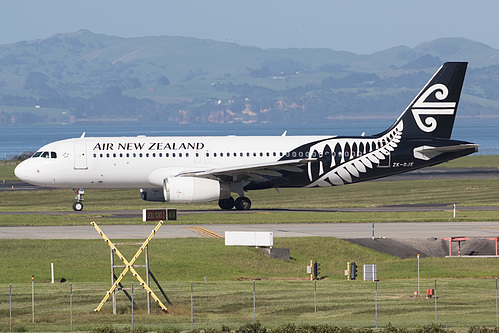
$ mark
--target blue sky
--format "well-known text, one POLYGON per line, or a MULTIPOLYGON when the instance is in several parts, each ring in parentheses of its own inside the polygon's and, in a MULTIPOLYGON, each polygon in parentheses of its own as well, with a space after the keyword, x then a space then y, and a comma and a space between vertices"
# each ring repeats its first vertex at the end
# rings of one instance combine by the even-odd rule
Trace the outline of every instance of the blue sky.
POLYGON ((466 1, 462 0, 363 0, 326 1, 284 0, 254 0, 248 1, 226 0, 197 1, 189 0, 170 1, 166 0, 87 0, 83 1, 69 0, 17 0, 2 2, 0 6, 0 45, 25 40, 42 39, 58 33, 73 32, 84 28, 97 33, 126 37, 158 36, 163 35, 193 37, 233 42, 243 45, 265 48, 327 48, 368 54, 395 46, 404 45, 413 47, 421 43, 443 37, 463 37, 487 44, 499 49, 498 19, 499 1, 491 0, 466 1))

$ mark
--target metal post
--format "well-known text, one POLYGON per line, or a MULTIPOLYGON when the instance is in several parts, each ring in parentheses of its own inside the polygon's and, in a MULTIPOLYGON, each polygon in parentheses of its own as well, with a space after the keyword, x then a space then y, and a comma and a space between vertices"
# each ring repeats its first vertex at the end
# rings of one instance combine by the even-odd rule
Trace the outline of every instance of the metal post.
POLYGON ((417 264, 418 270, 418 296, 420 296, 420 255, 418 252, 417 257, 417 258, 418 266, 417 264))
POLYGON ((191 331, 193 328, 193 283, 191 280, 191 331))
POLYGON ((51 283, 54 284, 54 263, 51 263, 51 283))
MULTIPOLYGON (((9 284, 9 301, 10 305, 9 309, 9 319, 10 333, 12 330, 12 297, 11 284, 9 284)), ((497 278, 496 280, 496 286, 497 284, 497 278)))
POLYGON ((317 280, 314 280, 314 307, 315 321, 315 325, 317 325, 317 295, 317 280))
POLYGON ((456 215, 456 204, 453 204, 453 216, 455 219, 456 215))
POLYGON ((32 321, 34 324, 35 320, 35 313, 34 296, 34 274, 32 277, 32 321))
POLYGON ((437 324, 437 279, 435 278, 434 290, 435 292, 434 291, 435 305, 435 324, 437 324))
POLYGON ((374 241, 375 237, 375 224, 376 223, 372 222, 372 238, 374 241))
POLYGON ((73 320, 72 316, 73 312, 72 305, 72 284, 70 281, 70 329, 72 332, 73 324, 73 320))
MULTIPOLYGON (((115 281, 114 276, 115 276, 114 271, 114 249, 112 248, 110 249, 111 261, 111 285, 114 285, 115 281)), ((113 290, 112 295, 113 311, 113 315, 116 315, 117 313, 116 298, 116 290, 113 290)))
MULTIPOLYGON (((145 256, 146 274, 146 283, 148 287, 150 287, 149 272, 149 267, 148 248, 148 244, 145 248, 145 256)), ((150 294, 147 290, 146 290, 147 304, 148 310, 148 314, 151 314, 150 294)))
POLYGON ((497 277, 495 280, 496 297, 496 327, 499 327, 499 319, 498 302, 498 288, 497 277))
POLYGON ((132 333, 134 330, 134 293, 133 282, 131 282, 131 296, 132 300, 131 304, 132 308, 131 307, 132 321, 132 333))
POLYGON ((376 328, 378 328, 378 319, 377 302, 377 284, 378 280, 375 280, 375 314, 376 324, 376 328))
POLYGON ((255 324, 256 320, 256 299, 255 294, 256 296, 255 291, 255 280, 253 280, 253 309, 254 319, 253 321, 255 324))

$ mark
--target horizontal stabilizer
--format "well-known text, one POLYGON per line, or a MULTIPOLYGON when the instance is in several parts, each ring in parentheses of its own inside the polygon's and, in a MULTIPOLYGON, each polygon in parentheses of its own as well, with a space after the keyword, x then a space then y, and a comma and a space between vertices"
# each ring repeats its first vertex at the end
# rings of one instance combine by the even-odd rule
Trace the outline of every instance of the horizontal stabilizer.
POLYGON ((422 146, 414 148, 413 151, 414 157, 423 160, 429 160, 443 153, 454 152, 472 148, 475 148, 475 151, 479 151, 478 150, 479 145, 469 143, 471 144, 462 144, 450 146, 437 147, 427 146, 422 146))

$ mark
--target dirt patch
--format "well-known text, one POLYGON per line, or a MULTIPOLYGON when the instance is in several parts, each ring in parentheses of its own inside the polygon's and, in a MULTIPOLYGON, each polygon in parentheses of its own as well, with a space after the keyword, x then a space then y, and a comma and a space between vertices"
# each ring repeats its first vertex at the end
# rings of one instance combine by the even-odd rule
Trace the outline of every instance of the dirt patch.
MULTIPOLYGON (((449 242, 436 238, 414 239, 399 239, 377 238, 373 239, 369 238, 361 238, 359 239, 343 239, 349 242, 372 249, 379 252, 385 253, 402 258, 415 258, 419 252, 421 257, 444 257, 449 255, 449 242)), ((473 238, 469 240, 461 242, 461 256, 491 256, 495 255, 495 242, 482 238, 473 238)), ((457 256, 458 252, 458 246, 457 242, 452 242, 452 256, 457 256)))

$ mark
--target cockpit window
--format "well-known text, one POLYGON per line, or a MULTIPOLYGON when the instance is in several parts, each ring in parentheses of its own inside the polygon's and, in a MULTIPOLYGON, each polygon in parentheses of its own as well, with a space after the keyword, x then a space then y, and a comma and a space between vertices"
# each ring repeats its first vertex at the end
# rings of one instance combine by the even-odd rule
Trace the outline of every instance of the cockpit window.
POLYGON ((36 158, 40 157, 43 158, 49 158, 53 159, 57 158, 57 153, 55 152, 50 152, 46 151, 42 152, 38 151, 40 152, 37 152, 31 157, 36 158))

